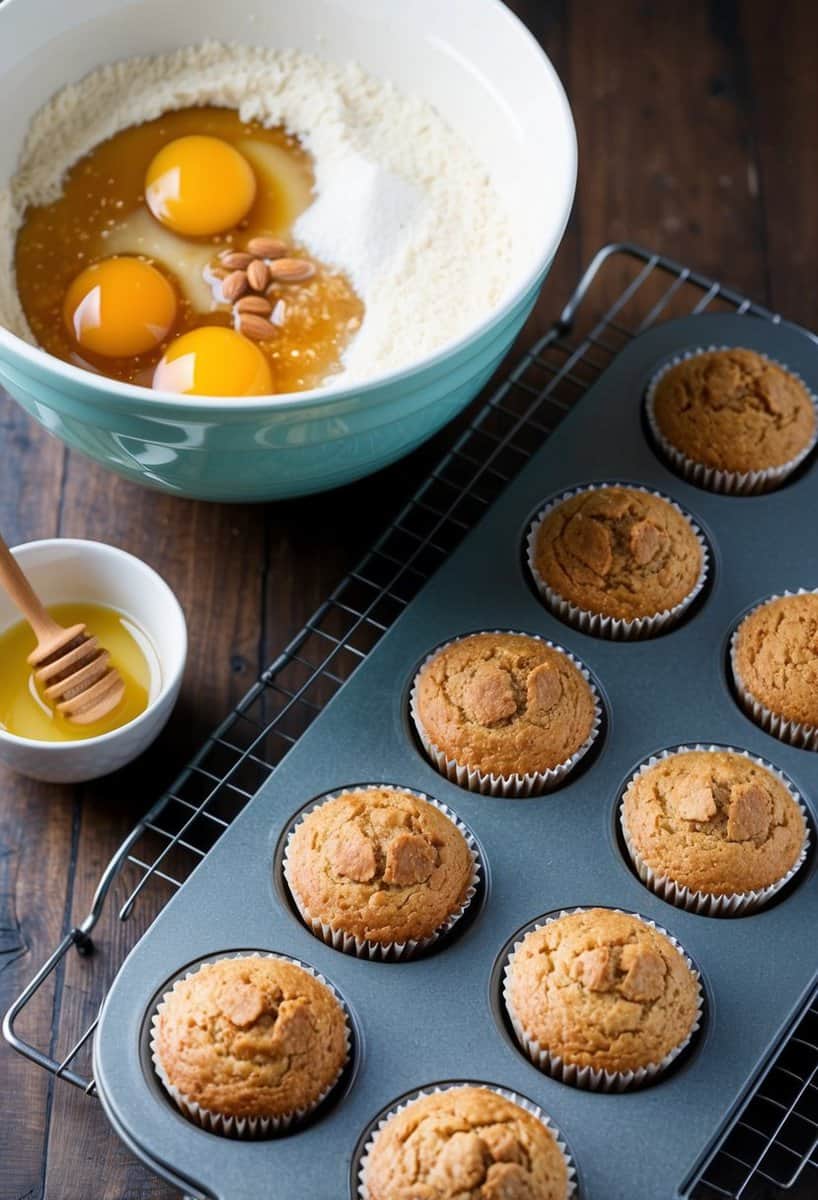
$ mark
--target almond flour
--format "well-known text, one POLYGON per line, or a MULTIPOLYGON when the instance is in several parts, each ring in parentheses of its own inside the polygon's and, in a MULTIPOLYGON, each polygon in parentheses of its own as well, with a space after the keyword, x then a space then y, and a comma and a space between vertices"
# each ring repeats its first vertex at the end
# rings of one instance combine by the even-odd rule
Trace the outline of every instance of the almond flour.
POLYGON ((465 332, 495 307, 509 283, 512 233, 508 217, 483 165, 430 105, 370 76, 356 65, 340 67, 297 52, 208 43, 162 56, 130 59, 105 66, 59 92, 33 119, 14 180, 0 195, 0 324, 32 341, 13 282, 14 240, 26 207, 50 202, 59 195, 63 174, 94 146, 120 130, 185 106, 211 104, 238 109, 242 120, 287 126, 315 159, 316 198, 295 224, 294 236, 311 254, 347 274, 365 305, 365 318, 344 356, 344 371, 330 380, 333 387, 412 364, 465 332))

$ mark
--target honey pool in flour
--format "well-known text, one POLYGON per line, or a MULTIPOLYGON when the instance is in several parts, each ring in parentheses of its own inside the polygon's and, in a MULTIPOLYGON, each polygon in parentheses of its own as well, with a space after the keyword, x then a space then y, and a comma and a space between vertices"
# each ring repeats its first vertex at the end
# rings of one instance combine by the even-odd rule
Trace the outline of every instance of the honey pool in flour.
POLYGON ((60 742, 82 740, 107 733, 128 723, 140 715, 159 691, 161 685, 160 670, 156 652, 145 632, 128 617, 109 607, 89 604, 66 603, 47 607, 50 614, 64 627, 84 623, 110 653, 111 664, 118 670, 125 684, 125 692, 119 704, 101 720, 88 725, 77 725, 68 721, 46 702, 35 683, 32 670, 26 660, 36 645, 36 639, 27 623, 21 622, 0 633, 0 729, 20 737, 43 741, 60 742))
MULTIPOLYGON (((151 387, 158 362, 181 335, 215 326, 238 331, 263 355, 262 371, 238 371, 238 380, 253 378, 246 391, 224 382, 224 347, 232 339, 203 337, 212 357, 200 356, 197 395, 290 393, 314 387, 341 369, 341 355, 362 322, 363 305, 346 278, 305 254, 292 240, 292 225, 312 201, 314 180, 311 157, 285 130, 241 121, 235 110, 200 106, 164 114, 161 118, 122 130, 75 164, 64 178, 61 197, 46 206, 28 208, 17 238, 15 265, 19 298, 36 341, 55 356, 111 378, 151 387), (255 177, 255 194, 248 212, 232 227, 215 235, 181 232, 157 219, 146 200, 146 173, 158 154, 181 139, 215 140, 237 150, 255 177), (121 311, 103 353, 76 342, 65 316, 66 300, 79 274, 96 263, 108 268, 121 311), (288 247, 275 255, 308 264, 309 278, 276 278, 273 260, 263 290, 226 298, 222 290, 231 269, 223 264, 228 252, 243 254, 257 238, 279 239, 288 247), (132 339, 135 287, 146 285, 158 343, 144 350, 132 339)), ((224 199, 224 164, 214 156, 211 197, 214 207, 224 199)), ((256 351, 240 345, 238 354, 257 361, 256 351)))

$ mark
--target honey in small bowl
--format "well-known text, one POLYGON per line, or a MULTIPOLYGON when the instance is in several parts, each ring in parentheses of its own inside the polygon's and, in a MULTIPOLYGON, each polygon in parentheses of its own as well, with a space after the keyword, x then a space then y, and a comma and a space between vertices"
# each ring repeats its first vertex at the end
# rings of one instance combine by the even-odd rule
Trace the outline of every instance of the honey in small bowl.
POLYGON ((111 663, 119 672, 125 684, 124 695, 118 705, 102 719, 89 725, 76 725, 65 719, 43 698, 26 658, 36 646, 36 639, 27 623, 19 622, 0 634, 0 729, 16 736, 38 741, 59 742, 85 740, 120 728, 142 714, 160 690, 160 668, 156 652, 146 633, 129 617, 109 607, 94 604, 65 603, 48 606, 48 611, 57 622, 66 627, 83 622, 109 653, 111 663))

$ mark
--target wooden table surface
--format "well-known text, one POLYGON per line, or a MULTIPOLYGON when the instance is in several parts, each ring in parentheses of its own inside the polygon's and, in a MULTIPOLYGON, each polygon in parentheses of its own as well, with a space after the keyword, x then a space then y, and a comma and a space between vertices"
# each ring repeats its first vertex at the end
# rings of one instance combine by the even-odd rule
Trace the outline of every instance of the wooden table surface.
MULTIPOLYGON (((818 7, 810 0, 618 0, 516 0, 512 5, 545 46, 566 85, 577 121, 580 150, 579 188, 572 221, 522 345, 548 326, 595 249, 610 240, 635 240, 723 279, 797 322, 818 327, 818 7)), ((197 745, 296 631, 444 449, 450 432, 388 471, 331 496, 257 507, 219 506, 174 499, 140 489, 63 448, 0 393, 0 527, 11 544, 56 535, 88 537, 114 543, 142 557, 165 576, 185 606, 193 636, 182 698, 166 735, 135 770, 75 789, 37 784, 0 771, 0 1007, 3 1011, 72 924, 85 916, 99 872, 123 836, 197 745)), ((0 1049, 0 1197, 4 1200, 156 1200, 174 1195, 129 1154, 109 1129, 98 1103, 19 1058, 4 1045, 0 1049)), ((73 955, 64 976, 33 1003, 23 1031, 58 1054, 81 1016, 95 1011, 105 981, 135 933, 114 927, 89 961, 73 955)), ((136 922, 144 925, 152 913, 150 900, 136 922)), ((818 1189, 814 1174, 803 1198, 818 1189)))

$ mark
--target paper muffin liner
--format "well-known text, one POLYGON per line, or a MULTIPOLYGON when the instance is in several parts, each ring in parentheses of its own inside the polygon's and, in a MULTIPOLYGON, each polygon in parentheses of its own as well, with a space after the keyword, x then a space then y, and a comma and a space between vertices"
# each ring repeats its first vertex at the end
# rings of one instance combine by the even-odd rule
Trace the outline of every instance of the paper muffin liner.
POLYGON ((578 669, 591 691, 594 707, 594 714, 591 730, 584 743, 566 760, 554 767, 542 771, 504 776, 484 772, 446 757, 446 753, 434 744, 424 727, 417 708, 417 689, 419 678, 426 665, 449 646, 476 635, 470 634, 452 639, 438 647, 426 657, 415 675, 410 695, 410 713, 413 724, 426 754, 441 775, 467 790, 487 795, 510 797, 529 797, 553 790, 562 780, 572 772, 594 743, 601 727, 602 709, 599 693, 585 665, 567 649, 539 635, 505 630, 490 630, 485 632, 501 634, 509 633, 534 639, 562 654, 578 669))
POLYGON ((792 596, 808 594, 818 595, 818 590, 801 588, 794 592, 789 590, 769 596, 744 616, 732 634, 730 644, 730 657, 731 669, 738 699, 748 716, 763 729, 780 740, 802 749, 818 751, 818 727, 796 722, 775 713, 754 696, 742 680, 737 663, 737 642, 742 627, 747 619, 756 611, 772 601, 792 596))
POLYGON ((467 911, 479 887, 482 864, 474 836, 468 828, 450 808, 429 795, 412 789, 389 784, 363 786, 343 789, 339 792, 326 795, 299 815, 290 827, 287 837, 282 865, 283 873, 293 900, 303 920, 314 935, 335 949, 361 958, 387 962, 407 961, 425 951, 451 930, 467 911), (306 818, 318 809, 341 796, 367 793, 372 787, 411 795, 432 805, 451 821, 465 839, 472 861, 472 874, 470 883, 461 904, 428 937, 400 942, 381 943, 374 940, 360 938, 328 923, 312 913, 294 885, 289 867, 289 851, 296 831, 306 818))
POLYGON ((351 1026, 349 1013, 342 997, 330 982, 320 973, 303 961, 281 954, 248 951, 243 953, 221 955, 197 966, 175 982, 172 988, 162 996, 151 1019, 150 1049, 153 1065, 160 1082, 183 1114, 209 1132, 237 1139, 260 1139, 282 1133, 303 1120, 323 1103, 337 1085, 349 1061, 351 1049, 351 1026), (186 1096, 181 1090, 171 1083, 159 1059, 157 1044, 157 1029, 158 1021, 165 1004, 176 987, 215 961, 256 957, 277 959, 299 966, 328 988, 340 1005, 345 1020, 345 1059, 336 1077, 310 1105, 279 1116, 240 1118, 226 1115, 205 1108, 186 1096))
POLYGON ((551 500, 540 510, 529 528, 526 540, 526 552, 529 571, 540 595, 549 609, 563 621, 587 634, 611 640, 635 640, 653 637, 676 623, 699 595, 707 582, 710 566, 710 557, 706 539, 692 517, 674 500, 660 492, 637 485, 622 483, 598 483, 568 490, 551 500), (671 505, 687 522, 695 535, 701 551, 701 568, 695 584, 684 598, 672 607, 657 613, 627 620, 581 608, 563 597, 542 578, 535 564, 537 541, 541 526, 550 513, 564 502, 579 494, 610 488, 619 487, 656 497, 671 505))
POLYGON ((529 928, 515 944, 507 957, 503 975, 503 997, 505 1008, 518 1043, 529 1058, 541 1071, 562 1082, 584 1090, 618 1093, 637 1088, 657 1079, 687 1048, 701 1026, 703 1007, 703 995, 700 973, 678 940, 664 928, 646 917, 619 909, 612 911, 634 917, 666 937, 680 954, 697 982, 698 990, 697 1012, 687 1035, 658 1062, 648 1064, 635 1070, 613 1071, 568 1063, 559 1055, 550 1052, 535 1039, 527 1034, 521 1021, 515 1012, 510 997, 510 973, 514 958, 526 936, 564 917, 589 910, 585 905, 571 910, 564 910, 529 928))
POLYGON ((476 1087, 491 1091, 517 1105, 536 1118, 553 1137, 566 1167, 567 1182, 565 1200, 574 1200, 577 1189, 577 1177, 576 1168, 571 1154, 557 1127, 544 1110, 526 1097, 506 1088, 477 1081, 458 1081, 423 1088, 390 1109, 378 1122, 364 1146, 358 1165, 358 1200, 370 1200, 366 1177, 370 1156, 379 1135, 390 1120, 404 1111, 413 1103, 427 1096, 467 1087, 476 1087))
POLYGON ((744 750, 732 747, 697 743, 666 750, 643 763, 629 781, 620 801, 619 822, 626 848, 640 880, 658 896, 677 907, 696 914, 717 917, 742 915, 761 909, 777 893, 790 882, 804 864, 810 844, 810 833, 806 807, 800 794, 788 778, 769 762, 744 750), (631 840, 624 816, 624 802, 628 793, 640 776, 659 762, 670 757, 695 751, 726 752, 740 755, 769 772, 783 785, 798 806, 804 820, 804 840, 798 859, 785 875, 766 887, 739 893, 719 894, 691 889, 656 871, 648 865, 631 840))
POLYGON ((707 490, 737 496, 760 494, 776 489, 810 454, 818 441, 818 400, 801 376, 786 364, 768 355, 758 353, 760 357, 784 370, 803 386, 810 398, 816 413, 816 426, 810 441, 797 455, 787 462, 774 467, 743 472, 725 470, 705 465, 689 457, 673 445, 662 433, 655 415, 655 398, 658 385, 667 372, 679 363, 707 352, 730 350, 736 347, 721 345, 710 345, 691 349, 670 359, 650 380, 645 395, 645 411, 649 427, 654 440, 673 467, 691 482, 707 490))

